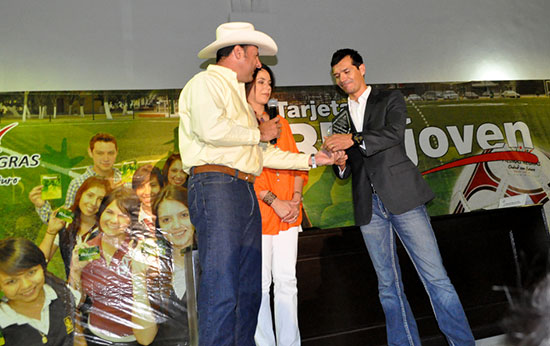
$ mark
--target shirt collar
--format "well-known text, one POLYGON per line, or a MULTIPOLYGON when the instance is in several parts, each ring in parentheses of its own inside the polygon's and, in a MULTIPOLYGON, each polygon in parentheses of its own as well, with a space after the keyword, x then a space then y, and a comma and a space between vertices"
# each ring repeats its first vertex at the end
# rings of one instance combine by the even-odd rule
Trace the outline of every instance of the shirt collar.
POLYGON ((154 216, 148 214, 144 211, 143 206, 140 206, 140 210, 138 216, 138 221, 141 222, 145 220, 147 220, 153 223, 153 224, 155 223, 154 216))
MULTIPOLYGON (((91 165, 87 167, 86 172, 89 176, 98 176, 98 175, 93 169, 93 167, 95 166, 91 165)), ((121 173, 119 169, 115 167, 113 167, 114 175, 115 178, 120 180, 119 178, 121 175, 121 173)))
POLYGON ((367 86, 366 90, 361 94, 357 100, 358 101, 350 100, 352 99, 348 97, 348 100, 350 103, 353 102, 360 104, 366 104, 368 98, 370 94, 372 89, 371 86, 367 86))
POLYGON ((215 72, 218 73, 228 80, 233 80, 237 83, 239 83, 237 79, 237 73, 231 69, 226 67, 214 64, 210 64, 207 68, 207 71, 211 72, 215 72))
MULTIPOLYGON (((30 324, 32 319, 23 315, 19 314, 12 309, 7 302, 2 302, 0 305, 0 328, 7 328, 8 326, 17 324, 18 325, 30 324)), ((42 310, 49 307, 50 303, 56 299, 57 299, 57 295, 53 288, 47 284, 44 284, 43 288, 45 293, 45 297, 44 304, 42 310)))
POLYGON ((93 165, 91 165, 87 167, 86 172, 87 174, 95 176, 96 175, 98 174, 93 170, 93 165))

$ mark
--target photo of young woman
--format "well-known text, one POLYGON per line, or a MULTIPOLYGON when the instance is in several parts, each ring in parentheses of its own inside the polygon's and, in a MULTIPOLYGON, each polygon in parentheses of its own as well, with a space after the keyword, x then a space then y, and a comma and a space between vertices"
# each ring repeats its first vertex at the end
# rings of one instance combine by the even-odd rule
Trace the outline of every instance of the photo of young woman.
POLYGON ((46 262, 44 254, 34 243, 24 238, 9 238, 0 240, 0 290, 5 295, 0 302, 0 344, 35 346, 41 345, 72 346, 78 329, 75 320, 76 307, 80 299, 80 293, 70 288, 61 280, 46 271, 46 262))
POLYGON ((165 252, 161 259, 162 267, 160 274, 160 280, 163 286, 158 295, 159 307, 158 312, 159 330, 153 345, 191 345, 197 334, 196 323, 196 316, 195 275, 198 264, 198 253, 193 256, 194 228, 190 221, 187 198, 187 190, 179 186, 168 185, 160 193, 153 207, 157 220, 158 239, 165 242, 165 252))
POLYGON ((58 211, 54 211, 54 213, 48 222, 48 226, 43 239, 39 246, 46 256, 46 261, 49 262, 59 247, 64 264, 67 277, 69 275, 72 252, 76 244, 89 240, 94 238, 98 233, 93 231, 97 226, 96 214, 104 197, 111 190, 109 181, 100 176, 92 176, 85 180, 77 191, 75 196, 75 200, 70 210, 73 214, 73 221, 67 225, 66 221, 56 217, 58 211))
POLYGON ((162 174, 164 178, 164 185, 168 185, 185 186, 188 176, 182 169, 182 165, 181 158, 179 153, 173 153, 166 160, 162 170, 162 174))
POLYGON ((149 164, 140 166, 133 175, 132 183, 132 187, 140 201, 140 205, 138 217, 138 221, 144 225, 150 231, 144 236, 153 237, 155 233, 155 217, 152 211, 152 206, 158 194, 163 186, 163 178, 160 169, 149 164))
MULTIPOLYGON (((72 286, 91 299, 86 336, 87 346, 100 345, 149 345, 157 333, 157 326, 150 305, 147 287, 147 273, 151 266, 156 266, 157 259, 148 255, 135 233, 140 226, 135 220, 139 207, 139 201, 132 189, 121 187, 114 190, 104 198, 98 213, 98 236, 76 248, 73 253, 69 282, 72 286)), ((137 233, 143 231, 138 229, 137 233)))

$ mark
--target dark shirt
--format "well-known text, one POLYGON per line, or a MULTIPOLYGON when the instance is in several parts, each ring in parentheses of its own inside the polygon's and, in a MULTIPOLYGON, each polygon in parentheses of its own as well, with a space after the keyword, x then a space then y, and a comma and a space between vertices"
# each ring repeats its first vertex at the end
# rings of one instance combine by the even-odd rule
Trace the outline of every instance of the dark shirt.
POLYGON ((46 275, 46 283, 53 288, 57 295, 57 298, 50 302, 49 309, 49 327, 48 334, 44 335, 40 332, 28 324, 21 325, 13 324, 1 330, 5 340, 5 345, 44 346, 72 346, 73 344, 75 329, 75 305, 74 296, 63 281, 50 275, 46 275), (44 343, 45 339, 48 342, 44 343))

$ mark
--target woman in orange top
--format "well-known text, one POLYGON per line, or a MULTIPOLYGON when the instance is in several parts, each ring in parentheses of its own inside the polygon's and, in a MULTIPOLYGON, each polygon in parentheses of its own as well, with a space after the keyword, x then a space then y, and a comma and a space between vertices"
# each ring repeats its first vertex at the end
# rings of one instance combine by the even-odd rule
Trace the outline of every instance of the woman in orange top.
MULTIPOLYGON (((264 168, 262 173, 256 180, 254 186, 259 201, 262 220, 262 297, 255 337, 256 345, 265 346, 277 345, 281 346, 300 345, 300 336, 298 327, 297 308, 297 290, 296 267, 298 234, 301 230, 302 212, 302 190, 307 181, 307 172, 292 170, 281 170, 264 168), (274 306, 276 339, 273 331, 270 304, 270 298, 269 294, 272 280, 274 284, 274 306)), ((274 84, 274 76, 269 67, 263 64, 260 69, 256 70, 253 81, 247 84, 247 100, 254 110, 259 123, 269 120, 266 106, 271 95, 274 84)), ((285 151, 298 152, 297 147, 287 120, 278 115, 282 126, 280 135, 275 145, 285 151)))

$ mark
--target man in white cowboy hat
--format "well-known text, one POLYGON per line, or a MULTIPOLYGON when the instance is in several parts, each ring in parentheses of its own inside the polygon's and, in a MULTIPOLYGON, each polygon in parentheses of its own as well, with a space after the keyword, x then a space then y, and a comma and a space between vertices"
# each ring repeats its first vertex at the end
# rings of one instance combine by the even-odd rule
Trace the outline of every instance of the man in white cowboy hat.
POLYGON ((188 184, 191 221, 197 230, 201 271, 198 299, 200 345, 236 345, 241 346, 254 345, 254 337, 261 298, 261 218, 253 185, 256 176, 260 175, 264 166, 281 169, 297 169, 306 170, 321 165, 331 164, 345 154, 341 151, 330 156, 320 150, 316 155, 296 154, 282 151, 267 143, 280 134, 280 125, 276 119, 258 125, 256 118, 246 99, 245 83, 251 81, 255 69, 260 67, 259 55, 275 55, 278 47, 271 37, 254 29, 251 23, 231 22, 220 25, 216 31, 216 40, 198 53, 199 58, 216 58, 216 63, 194 76, 182 90, 179 101, 180 126, 179 131, 179 144, 183 168, 190 176, 188 184))

